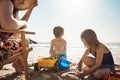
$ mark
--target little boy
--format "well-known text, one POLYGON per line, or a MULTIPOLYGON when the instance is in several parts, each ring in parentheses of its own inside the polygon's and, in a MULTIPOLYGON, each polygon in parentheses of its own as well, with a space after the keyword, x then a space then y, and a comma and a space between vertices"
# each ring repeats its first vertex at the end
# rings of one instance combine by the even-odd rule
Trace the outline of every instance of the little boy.
POLYGON ((52 41, 51 39, 50 48, 50 53, 52 57, 59 57, 57 58, 61 59, 59 58, 66 59, 66 39, 65 41, 62 37, 64 33, 64 29, 60 26, 56 26, 55 28, 54 26, 53 33, 55 37, 52 41))

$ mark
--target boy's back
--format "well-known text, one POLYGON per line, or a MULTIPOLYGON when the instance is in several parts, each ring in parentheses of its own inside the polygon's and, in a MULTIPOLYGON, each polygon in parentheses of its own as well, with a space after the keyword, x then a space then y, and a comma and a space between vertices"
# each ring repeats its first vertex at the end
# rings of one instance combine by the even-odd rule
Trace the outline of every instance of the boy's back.
POLYGON ((66 52, 66 41, 64 39, 58 38, 59 39, 54 39, 51 41, 51 45, 53 45, 53 50, 55 54, 65 54, 66 52))
POLYGON ((64 29, 60 26, 56 26, 53 30, 53 33, 55 37, 51 42, 50 47, 50 52, 51 56, 59 56, 57 57, 62 58, 66 59, 66 39, 65 41, 62 37, 64 33, 64 29))

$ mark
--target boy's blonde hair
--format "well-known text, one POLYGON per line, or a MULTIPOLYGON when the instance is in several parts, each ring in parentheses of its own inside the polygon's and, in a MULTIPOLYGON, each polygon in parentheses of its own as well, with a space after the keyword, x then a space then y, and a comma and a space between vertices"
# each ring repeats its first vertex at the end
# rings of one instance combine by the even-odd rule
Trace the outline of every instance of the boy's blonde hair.
POLYGON ((63 35, 64 33, 64 29, 60 26, 55 26, 53 30, 53 35, 54 33, 55 37, 59 37, 63 35))

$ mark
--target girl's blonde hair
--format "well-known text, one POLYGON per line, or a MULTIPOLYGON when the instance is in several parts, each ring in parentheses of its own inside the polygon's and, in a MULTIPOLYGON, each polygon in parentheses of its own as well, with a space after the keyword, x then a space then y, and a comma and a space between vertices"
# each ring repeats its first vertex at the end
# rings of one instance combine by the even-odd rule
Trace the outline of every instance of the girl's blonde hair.
POLYGON ((97 47, 100 43, 95 32, 91 29, 87 29, 83 31, 81 35, 81 39, 84 39, 90 47, 91 52, 95 51, 97 47))

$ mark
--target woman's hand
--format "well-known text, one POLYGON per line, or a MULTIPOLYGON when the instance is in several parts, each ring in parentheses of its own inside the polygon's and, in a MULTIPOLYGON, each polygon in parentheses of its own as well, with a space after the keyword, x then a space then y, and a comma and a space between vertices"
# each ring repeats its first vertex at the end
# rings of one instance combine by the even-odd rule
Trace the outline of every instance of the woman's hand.
POLYGON ((31 9, 37 6, 38 5, 38 1, 36 0, 32 0, 30 5, 29 8, 30 9, 31 9))

